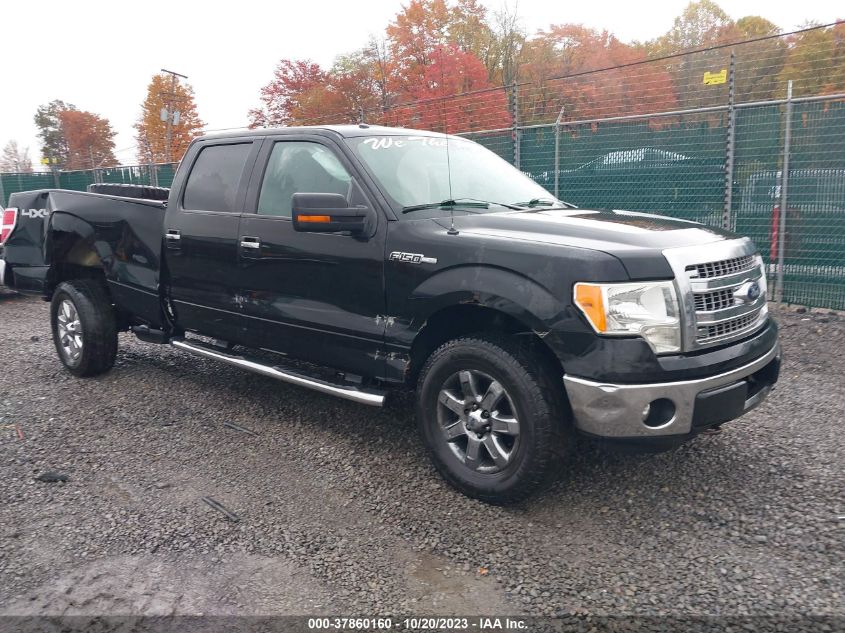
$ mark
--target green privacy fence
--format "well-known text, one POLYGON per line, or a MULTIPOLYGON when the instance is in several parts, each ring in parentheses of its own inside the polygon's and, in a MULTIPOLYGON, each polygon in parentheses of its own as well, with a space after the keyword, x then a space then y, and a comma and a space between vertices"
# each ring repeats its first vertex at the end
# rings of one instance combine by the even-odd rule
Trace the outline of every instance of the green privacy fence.
MULTIPOLYGON (((784 302, 845 310, 845 95, 738 104, 732 112, 727 105, 677 111, 491 130, 465 134, 520 168, 551 192, 581 207, 621 209, 649 212, 729 228, 754 239, 769 266, 770 285, 777 283, 784 302), (783 251, 778 251, 778 236, 783 227, 783 251), (784 163, 788 152, 789 168, 784 179, 784 163)), ((171 186, 176 164, 163 164, 51 173, 0 174, 0 199, 5 203, 12 192, 57 187, 82 191, 93 182, 171 186)))
POLYGON ((783 297, 785 301, 813 306, 845 309, 845 100, 799 102, 792 104, 788 177, 785 182, 783 169, 785 118, 784 106, 744 112, 745 129, 742 116, 738 122, 737 132, 748 139, 746 151, 735 187, 740 192, 735 214, 735 230, 751 235, 769 261, 777 261, 778 247, 776 240, 784 194, 786 199, 783 262, 783 297), (780 147, 754 130, 765 129, 780 138, 780 147))
MULTIPOLYGON (((722 122, 663 120, 660 128, 650 127, 648 121, 560 126, 558 183, 559 197, 580 206, 655 212, 682 218, 708 221, 713 212, 720 212, 724 193, 724 146, 725 132, 722 122)), ((554 192, 554 153, 554 128, 533 128, 525 131, 522 137, 522 169, 536 178, 539 183, 554 192)))
POLYGON ((845 310, 845 95, 822 98, 809 98, 737 105, 733 113, 733 126, 728 106, 637 116, 624 116, 523 128, 465 134, 512 162, 517 154, 520 168, 552 193, 581 207, 643 211, 729 228, 754 239, 769 267, 770 286, 781 280, 783 302, 845 310), (790 119, 789 168, 785 183, 783 173, 787 111, 790 119), (782 257, 778 257, 777 238, 783 220, 784 246, 782 257), (728 149, 733 152, 732 176, 726 177, 728 149), (786 191, 786 215, 781 218, 784 187, 786 191))
POLYGON ((49 188, 58 188, 83 191, 92 183, 108 183, 150 185, 167 187, 171 185, 177 164, 166 164, 126 166, 113 167, 90 170, 20 173, 0 173, 0 200, 5 206, 11 193, 49 188))

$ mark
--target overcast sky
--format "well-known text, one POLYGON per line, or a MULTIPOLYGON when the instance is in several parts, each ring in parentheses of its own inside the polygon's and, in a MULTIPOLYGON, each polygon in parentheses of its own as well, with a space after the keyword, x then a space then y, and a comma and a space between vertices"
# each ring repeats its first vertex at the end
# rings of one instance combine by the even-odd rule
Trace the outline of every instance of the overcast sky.
MULTIPOLYGON (((4 3, 0 20, 4 35, 5 61, 0 77, 0 148, 11 138, 28 147, 34 164, 40 157, 33 117, 37 106, 57 98, 109 118, 117 132, 116 145, 118 160, 127 165, 136 161, 133 124, 137 119, 150 77, 162 67, 187 75, 195 90, 199 113, 209 130, 245 126, 248 109, 257 105, 260 87, 269 81, 279 58, 310 58, 328 67, 336 55, 364 46, 370 34, 379 34, 401 8, 402 0, 346 0, 276 1, 242 0, 232 3, 148 0, 140 2, 42 0, 4 3)), ((666 31, 686 4, 687 0, 598 0, 579 2, 544 0, 519 0, 519 13, 529 33, 556 23, 576 23, 613 32, 623 41, 652 39, 666 31)), ((841 0, 803 0, 796 2, 761 0, 723 0, 719 3, 734 19, 751 14, 761 15, 789 31, 810 20, 828 23, 845 16, 841 0)), ((504 0, 481 0, 490 10, 499 10, 504 0)))

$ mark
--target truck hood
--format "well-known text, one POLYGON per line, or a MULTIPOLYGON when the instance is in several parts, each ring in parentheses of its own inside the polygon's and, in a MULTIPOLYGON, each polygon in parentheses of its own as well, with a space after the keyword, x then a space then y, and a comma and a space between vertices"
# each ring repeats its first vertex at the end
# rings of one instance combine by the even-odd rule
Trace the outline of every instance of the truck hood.
MULTIPOLYGON (((662 254, 662 249, 700 245, 737 237, 729 232, 692 222, 652 214, 617 210, 566 209, 521 211, 454 216, 454 227, 461 233, 504 239, 532 241, 540 244, 582 248, 605 252, 620 259, 633 279, 654 276, 657 271, 669 271, 668 264, 662 254)), ((437 223, 447 228, 452 224, 449 217, 435 219, 437 223)))

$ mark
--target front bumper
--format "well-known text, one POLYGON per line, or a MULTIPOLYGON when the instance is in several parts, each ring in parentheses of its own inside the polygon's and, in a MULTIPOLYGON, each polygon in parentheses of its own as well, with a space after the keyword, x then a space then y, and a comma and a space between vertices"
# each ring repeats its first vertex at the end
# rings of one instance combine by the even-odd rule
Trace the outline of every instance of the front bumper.
POLYGON ((564 382, 574 416, 576 427, 582 432, 599 437, 621 439, 639 439, 689 436, 707 427, 736 418, 760 404, 770 392, 778 377, 781 357, 780 344, 776 343, 769 351, 755 360, 738 368, 714 376, 686 381, 640 384, 614 384, 565 375, 564 382))

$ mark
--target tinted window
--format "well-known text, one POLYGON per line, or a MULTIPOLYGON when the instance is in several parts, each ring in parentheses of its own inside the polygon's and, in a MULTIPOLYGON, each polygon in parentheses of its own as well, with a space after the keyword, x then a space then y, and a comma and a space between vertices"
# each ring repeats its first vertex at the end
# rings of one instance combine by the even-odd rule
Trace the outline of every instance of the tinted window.
POLYGON ((186 185, 183 205, 185 209, 198 210, 232 212, 238 211, 235 206, 239 183, 248 156, 252 147, 251 143, 211 146, 202 149, 191 171, 186 185))
POLYGON ((294 193, 335 193, 350 197, 352 182, 350 175, 332 151, 319 144, 307 142, 277 142, 272 151, 263 180, 258 206, 258 214, 286 217, 291 217, 291 200, 294 193))

